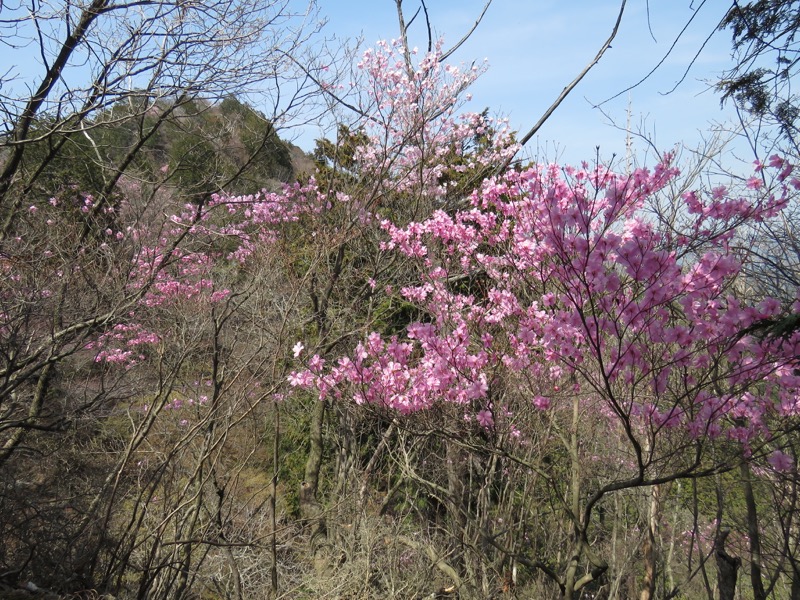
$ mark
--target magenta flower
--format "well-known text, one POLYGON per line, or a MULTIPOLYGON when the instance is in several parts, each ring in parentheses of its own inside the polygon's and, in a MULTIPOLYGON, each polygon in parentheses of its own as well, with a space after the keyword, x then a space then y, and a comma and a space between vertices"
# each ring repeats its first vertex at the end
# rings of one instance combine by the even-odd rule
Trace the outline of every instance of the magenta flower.
POLYGON ((787 472, 792 470, 794 466, 794 461, 792 457, 779 450, 774 452, 768 457, 767 461, 776 471, 783 472, 787 472))
POLYGON ((494 422, 492 413, 488 410, 485 409, 478 412, 476 416, 478 423, 483 427, 487 429, 493 428, 494 422))

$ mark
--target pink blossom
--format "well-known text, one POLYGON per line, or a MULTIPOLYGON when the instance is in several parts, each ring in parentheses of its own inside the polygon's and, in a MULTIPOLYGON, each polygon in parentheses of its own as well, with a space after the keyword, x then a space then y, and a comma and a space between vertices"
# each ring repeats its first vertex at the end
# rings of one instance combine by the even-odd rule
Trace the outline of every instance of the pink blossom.
POLYGON ((486 429, 490 429, 494 427, 494 420, 491 411, 484 409, 477 413, 476 418, 479 424, 486 429))
POLYGON ((767 459, 768 463, 777 471, 782 472, 788 472, 794 469, 794 459, 790 456, 779 450, 775 450, 767 459))
POLYGON ((306 389, 311 387, 314 382, 314 377, 311 372, 306 370, 307 371, 293 372, 288 376, 288 381, 291 386, 306 389))
POLYGON ((753 176, 748 179, 746 184, 749 189, 757 190, 763 186, 763 181, 759 177, 753 176))
POLYGON ((542 396, 534 396, 533 403, 536 408, 540 410, 547 410, 550 406, 550 399, 546 398, 542 396))

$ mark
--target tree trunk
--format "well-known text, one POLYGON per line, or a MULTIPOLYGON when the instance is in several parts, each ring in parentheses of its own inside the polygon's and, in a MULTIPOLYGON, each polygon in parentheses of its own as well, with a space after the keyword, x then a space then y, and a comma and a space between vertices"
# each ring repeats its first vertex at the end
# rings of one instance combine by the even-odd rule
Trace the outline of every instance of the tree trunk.
POLYGON ((735 600, 735 594, 738 574, 738 570, 741 564, 741 559, 728 554, 724 547, 726 539, 730 532, 726 530, 720 532, 715 542, 715 556, 717 567, 718 579, 719 600, 735 600))
POLYGON ((792 565, 791 574, 792 578, 791 581, 791 600, 800 600, 800 573, 796 567, 793 560, 791 561, 792 565))
POLYGON ((310 446, 305 468, 305 478, 301 485, 300 496, 300 507, 301 517, 311 529, 311 536, 310 541, 311 551, 315 558, 315 563, 320 570, 324 567, 321 552, 327 541, 327 528, 323 508, 317 497, 319 478, 323 455, 323 426, 325 417, 326 405, 325 400, 318 400, 315 405, 310 426, 309 437, 310 446))
POLYGON ((749 463, 743 462, 740 469, 744 491, 747 513, 748 534, 750 543, 751 582, 753 590, 753 600, 766 600, 767 596, 763 586, 762 573, 762 562, 760 544, 760 536, 757 511, 753 489, 749 463))
POLYGON ((576 587, 577 572, 583 546, 580 542, 581 538, 581 532, 578 524, 581 517, 580 510, 580 461, 578 431, 580 412, 579 400, 576 396, 573 400, 573 411, 569 442, 569 450, 571 466, 571 480, 569 504, 573 526, 573 533, 575 540, 574 552, 567 566, 565 574, 563 596, 564 600, 572 600, 576 587))
POLYGON ((645 567, 645 572, 644 579, 640 595, 640 600, 651 600, 655 597, 657 557, 656 548, 656 535, 658 523, 659 511, 659 486, 656 485, 651 488, 650 500, 648 512, 648 523, 646 535, 643 546, 643 551, 645 567))
POLYGON ((270 512, 271 526, 270 547, 272 563, 270 568, 271 594, 271 598, 278 596, 277 540, 277 514, 276 499, 278 491, 277 488, 279 473, 280 439, 280 408, 276 401, 273 405, 274 410, 273 453, 273 471, 271 483, 270 512))

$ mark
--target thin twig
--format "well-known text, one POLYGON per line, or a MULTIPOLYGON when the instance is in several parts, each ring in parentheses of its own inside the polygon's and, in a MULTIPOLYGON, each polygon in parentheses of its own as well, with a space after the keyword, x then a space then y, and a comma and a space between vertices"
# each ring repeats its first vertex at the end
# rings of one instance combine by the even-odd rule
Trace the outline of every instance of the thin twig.
POLYGON ((439 58, 439 62, 444 62, 464 44, 471 36, 482 20, 493 0, 488 0, 484 6, 481 13, 469 31, 463 36, 459 42, 455 44, 452 48, 442 54, 443 55, 439 58))
POLYGON ((614 26, 610 35, 591 62, 586 66, 570 84, 566 86, 556 100, 547 110, 538 121, 531 129, 520 141, 520 145, 525 145, 538 131, 569 94, 585 76, 599 61, 610 46, 618 31, 626 5, 627 0, 623 0, 614 26))

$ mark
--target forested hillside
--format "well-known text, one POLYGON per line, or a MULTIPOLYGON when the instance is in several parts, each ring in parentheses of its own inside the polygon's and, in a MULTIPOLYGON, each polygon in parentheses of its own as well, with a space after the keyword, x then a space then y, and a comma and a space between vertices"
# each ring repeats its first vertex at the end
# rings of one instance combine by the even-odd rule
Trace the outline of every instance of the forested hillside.
MULTIPOLYGON (((83 135, 68 131, 55 131, 49 136, 51 124, 47 118, 33 121, 30 134, 35 139, 42 130, 45 138, 30 144, 17 177, 29 180, 29 191, 35 194, 56 196, 71 188, 85 194, 100 195, 112 193, 119 182, 116 176, 173 188, 179 196, 202 198, 223 191, 231 193, 280 188, 280 184, 293 180, 292 147, 281 141, 264 116, 234 97, 229 97, 214 105, 203 99, 180 103, 162 99, 145 107, 122 102, 78 125, 92 133, 83 135), (154 131, 145 140, 138 135, 141 129, 154 131), (170 116, 161 126, 153 127, 166 113, 170 116)), ((302 163, 302 154, 295 148, 295 157, 302 163)))
POLYGON ((468 109, 468 91, 482 69, 453 63, 445 43, 431 40, 428 52, 409 47, 402 3, 398 1, 400 36, 332 66, 321 57, 313 8, 295 10, 290 3, 139 2, 140 8, 98 0, 66 8, 37 6, 28 17, 11 10, 4 38, 11 48, 26 34, 41 40, 46 76, 29 90, 3 96, 5 126, 0 148, 0 599, 384 599, 800 599, 799 491, 800 345, 796 219, 800 179, 791 145, 774 140, 772 154, 721 184, 712 156, 689 160, 664 151, 649 166, 636 160, 560 165, 530 161, 506 121, 468 109), (280 125, 321 108, 336 124, 308 156, 281 137, 280 125), (274 100, 270 112, 251 99, 258 90, 274 100))

